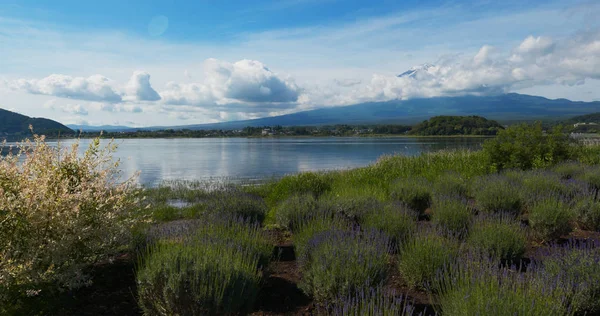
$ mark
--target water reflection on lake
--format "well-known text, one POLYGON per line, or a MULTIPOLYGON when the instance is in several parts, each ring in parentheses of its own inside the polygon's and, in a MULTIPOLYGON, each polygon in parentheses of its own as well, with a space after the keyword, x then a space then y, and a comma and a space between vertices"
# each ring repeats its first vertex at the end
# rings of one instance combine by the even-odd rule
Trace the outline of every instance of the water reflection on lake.
MULTIPOLYGON (((141 172, 138 179, 139 183, 149 186, 154 186, 165 180, 206 180, 221 178, 253 180, 305 171, 343 169, 364 166, 374 162, 382 155, 390 154, 414 155, 424 152, 456 148, 479 148, 484 138, 415 138, 405 137, 371 138, 349 137, 345 138, 331 137, 329 138, 214 138, 192 139, 129 139, 115 140, 119 145, 115 158, 121 159, 121 168, 126 176, 132 176, 137 170, 141 172)), ((86 147, 90 140, 82 140, 82 147, 86 147)), ((70 144, 74 140, 62 140, 63 144, 70 144)))

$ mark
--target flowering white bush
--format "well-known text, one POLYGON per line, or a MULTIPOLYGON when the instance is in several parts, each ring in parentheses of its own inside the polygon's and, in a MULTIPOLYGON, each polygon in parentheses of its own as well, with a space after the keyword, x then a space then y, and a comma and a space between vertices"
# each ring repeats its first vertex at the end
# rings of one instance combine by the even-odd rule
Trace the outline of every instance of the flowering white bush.
POLYGON ((89 280, 83 272, 83 267, 105 258, 127 242, 132 227, 137 220, 132 214, 140 206, 139 193, 133 178, 119 183, 118 162, 113 162, 111 156, 117 147, 112 141, 106 146, 101 147, 99 138, 93 141, 83 155, 78 155, 78 142, 69 148, 53 147, 46 143, 43 136, 34 135, 33 141, 27 140, 20 144, 18 153, 0 156, 0 305, 3 291, 35 291, 35 284, 52 283, 62 287, 73 288, 86 284, 89 280))

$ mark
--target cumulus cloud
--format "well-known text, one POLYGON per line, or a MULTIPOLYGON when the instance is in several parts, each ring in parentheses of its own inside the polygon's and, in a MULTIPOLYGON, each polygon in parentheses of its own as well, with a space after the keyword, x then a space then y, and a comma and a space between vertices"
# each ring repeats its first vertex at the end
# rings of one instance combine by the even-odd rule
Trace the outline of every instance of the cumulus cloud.
POLYGON ((189 83, 185 84, 169 83, 164 91, 160 92, 161 96, 166 104, 177 105, 189 105, 211 107, 221 104, 240 102, 255 104, 296 102, 300 93, 299 87, 289 78, 281 78, 259 61, 249 60, 242 60, 232 63, 211 59, 207 59, 204 64, 205 80, 201 83, 189 83))
POLYGON ((583 84, 586 79, 600 79, 600 31, 595 31, 559 40, 546 37, 529 36, 509 52, 503 53, 491 46, 485 45, 473 56, 454 56, 443 58, 434 63, 414 67, 398 76, 374 74, 370 80, 364 84, 348 88, 338 84, 337 87, 322 88, 311 90, 308 98, 302 98, 301 102, 314 103, 318 101, 327 105, 339 105, 370 101, 380 101, 426 97, 451 96, 468 94, 479 95, 498 94, 536 86, 553 84, 570 85, 583 84))
POLYGON ((53 74, 42 79, 21 79, 13 81, 8 85, 14 90, 24 91, 28 93, 91 101, 99 101, 115 103, 123 101, 121 95, 113 88, 111 80, 101 75, 95 75, 88 77, 74 77, 58 74, 53 74))
POLYGON ((150 76, 147 72, 139 71, 135 71, 128 82, 125 88, 127 95, 137 101, 157 101, 161 99, 160 95, 153 89, 150 83, 150 76))
POLYGON ((52 99, 44 103, 44 107, 50 109, 57 111, 61 111, 61 112, 79 116, 87 116, 89 113, 87 109, 83 105, 79 104, 60 103, 56 100, 52 99))

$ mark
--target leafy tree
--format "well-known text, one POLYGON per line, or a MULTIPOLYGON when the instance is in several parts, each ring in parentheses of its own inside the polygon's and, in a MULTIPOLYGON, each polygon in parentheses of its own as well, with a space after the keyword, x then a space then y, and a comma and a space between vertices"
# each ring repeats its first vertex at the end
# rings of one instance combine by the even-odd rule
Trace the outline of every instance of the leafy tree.
POLYGON ((510 168, 527 169, 544 167, 555 164, 568 159, 573 152, 573 148, 572 143, 568 135, 563 132, 562 126, 558 126, 547 132, 543 130, 541 122, 537 122, 534 124, 521 124, 512 126, 500 132, 496 138, 486 141, 483 146, 484 151, 490 164, 498 170, 510 168))

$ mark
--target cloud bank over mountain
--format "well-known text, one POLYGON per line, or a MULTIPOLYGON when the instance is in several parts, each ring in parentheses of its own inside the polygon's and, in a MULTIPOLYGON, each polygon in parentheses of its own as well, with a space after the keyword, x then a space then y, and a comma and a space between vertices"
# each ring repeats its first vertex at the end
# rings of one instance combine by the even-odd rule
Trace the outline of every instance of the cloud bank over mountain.
MULTIPOLYGON (((571 86, 583 84, 587 79, 600 79, 600 31, 592 31, 557 40, 541 36, 529 36, 510 51, 505 52, 488 45, 483 46, 472 56, 446 56, 429 64, 416 66, 398 76, 373 74, 371 80, 365 82, 348 78, 339 80, 331 85, 302 88, 291 77, 278 74, 259 61, 246 59, 231 63, 215 59, 209 59, 203 62, 204 80, 200 82, 169 82, 161 89, 156 90, 150 83, 150 74, 143 71, 135 71, 128 82, 121 85, 102 75, 94 75, 86 78, 55 74, 39 79, 19 79, 8 83, 11 88, 29 93, 78 100, 102 102, 101 109, 107 111, 141 112, 144 107, 159 106, 166 111, 191 112, 193 107, 223 111, 251 114, 264 114, 280 111, 293 111, 298 108, 345 105, 363 102, 472 94, 477 95, 491 95, 539 85, 558 84, 571 86)), ((60 108, 74 114, 87 115, 85 109, 65 106, 60 108)), ((180 118, 187 117, 179 113, 180 118)))

